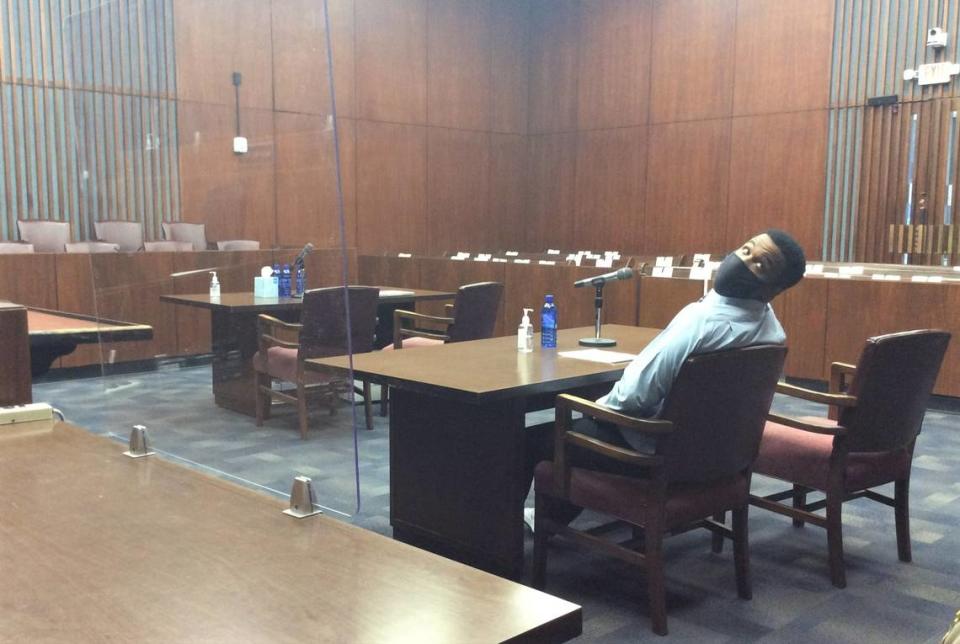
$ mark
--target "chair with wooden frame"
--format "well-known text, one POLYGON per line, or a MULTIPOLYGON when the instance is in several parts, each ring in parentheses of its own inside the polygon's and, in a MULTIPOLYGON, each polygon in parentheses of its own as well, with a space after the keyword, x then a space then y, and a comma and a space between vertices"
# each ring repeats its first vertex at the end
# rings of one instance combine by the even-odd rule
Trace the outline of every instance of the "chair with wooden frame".
MULTIPOLYGON (((306 359, 372 351, 376 324, 379 289, 374 287, 356 286, 345 287, 339 286, 307 291, 304 295, 300 324, 288 323, 268 315, 258 316, 258 350, 253 359, 256 376, 256 424, 261 427, 274 398, 296 404, 298 408, 299 426, 302 438, 307 438, 307 398, 321 398, 333 414, 339 395, 353 392, 353 383, 338 374, 306 370, 304 364, 306 359), (295 395, 271 388, 273 379, 296 384, 295 395), (349 299, 350 334, 348 343, 347 312, 347 292, 349 299), (296 341, 284 339, 283 335, 296 337, 296 341)), ((363 383, 366 429, 373 429, 369 384, 363 383)))
POLYGON ((792 483, 792 489, 765 496, 751 496, 752 505, 791 517, 796 528, 807 522, 826 529, 831 583, 838 588, 846 587, 841 511, 843 502, 864 497, 894 507, 899 560, 907 562, 912 559, 909 531, 909 482, 915 441, 920 431, 926 407, 951 336, 945 331, 917 330, 868 338, 856 365, 832 363, 829 394, 785 384, 777 386, 780 393, 832 407, 827 418, 798 418, 769 414, 754 472, 792 483), (895 494, 892 498, 870 489, 893 481, 895 494), (824 499, 807 503, 808 493, 823 492, 824 499), (826 508, 825 517, 815 511, 826 508), (780 502, 790 498, 791 506, 780 502))
POLYGON ((748 600, 751 596, 747 526, 751 469, 787 350, 784 346, 761 345, 693 356, 684 362, 657 419, 633 418, 587 400, 564 394, 557 397, 553 461, 541 461, 535 469, 535 512, 533 582, 536 588, 544 588, 548 540, 559 534, 645 569, 649 607, 654 632, 665 636, 667 629, 662 544, 664 536, 704 527, 712 532, 714 552, 724 537, 733 539, 738 596, 748 600), (634 538, 620 544, 598 535, 610 533, 610 524, 590 530, 577 530, 550 516, 559 502, 597 511, 632 526, 634 538), (572 430, 573 411, 631 432, 638 432, 656 441, 652 454, 621 448, 572 430), (599 471, 578 465, 577 450, 599 454, 617 465, 609 471, 599 471), (729 509, 733 512, 731 528, 710 519, 729 509))
MULTIPOLYGON (((458 290, 453 304, 445 304, 445 316, 435 316, 399 309, 394 311, 393 328, 393 344, 386 346, 384 350, 430 346, 489 338, 493 334, 503 292, 503 285, 497 282, 482 282, 461 286, 458 290), (418 327, 405 326, 406 321, 418 327), (424 323, 431 328, 423 328, 424 323)), ((388 403, 388 389, 382 386, 380 414, 386 416, 388 403)))

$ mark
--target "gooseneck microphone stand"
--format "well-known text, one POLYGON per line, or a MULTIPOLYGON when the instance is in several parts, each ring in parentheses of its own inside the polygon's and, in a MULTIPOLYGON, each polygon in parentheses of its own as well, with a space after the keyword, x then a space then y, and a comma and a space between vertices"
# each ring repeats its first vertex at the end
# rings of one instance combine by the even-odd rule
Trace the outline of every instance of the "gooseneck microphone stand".
POLYGON ((595 285, 595 337, 580 338, 579 343, 582 346, 595 347, 611 347, 617 344, 615 340, 601 337, 601 318, 603 302, 603 288, 606 282, 601 282, 595 285))

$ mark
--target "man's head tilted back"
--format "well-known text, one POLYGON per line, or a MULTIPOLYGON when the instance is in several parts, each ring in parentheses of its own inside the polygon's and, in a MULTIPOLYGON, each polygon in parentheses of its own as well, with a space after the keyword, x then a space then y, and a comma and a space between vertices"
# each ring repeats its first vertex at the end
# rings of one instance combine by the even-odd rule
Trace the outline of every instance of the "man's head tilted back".
POLYGON ((807 267, 803 250, 791 236, 781 230, 771 229, 748 240, 725 258, 717 270, 714 289, 717 293, 724 296, 768 302, 781 292, 793 286, 801 280, 807 267))

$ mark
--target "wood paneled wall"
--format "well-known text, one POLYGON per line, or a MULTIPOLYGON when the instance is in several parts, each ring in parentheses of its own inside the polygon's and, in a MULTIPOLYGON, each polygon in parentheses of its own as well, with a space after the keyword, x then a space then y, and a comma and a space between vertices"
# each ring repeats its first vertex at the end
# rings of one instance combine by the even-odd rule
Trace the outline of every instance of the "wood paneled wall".
POLYGON ((820 257, 834 0, 593 0, 538 1, 532 2, 528 154, 528 203, 524 246, 608 249, 661 254, 726 251, 760 228, 780 227, 793 233, 812 257, 820 257))
MULTIPOLYGON (((501 246, 514 241, 522 223, 525 201, 528 1, 522 0, 329 0, 335 101, 347 245, 368 252, 394 250, 427 253, 501 246)), ((207 223, 210 239, 253 238, 264 244, 297 245, 309 240, 324 248, 340 244, 336 160, 333 137, 333 105, 327 58, 327 35, 323 0, 175 0, 178 88, 184 220, 207 223), (234 99, 231 73, 241 71, 240 104, 241 133, 251 141, 248 155, 233 155, 234 99)))

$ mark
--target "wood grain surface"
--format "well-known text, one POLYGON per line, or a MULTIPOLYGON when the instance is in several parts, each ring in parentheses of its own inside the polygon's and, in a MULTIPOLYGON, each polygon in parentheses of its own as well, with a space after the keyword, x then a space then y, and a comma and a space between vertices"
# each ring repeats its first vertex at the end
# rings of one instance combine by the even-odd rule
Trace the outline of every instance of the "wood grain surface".
POLYGON ((463 641, 565 641, 581 633, 581 608, 565 601, 323 516, 300 521, 281 514, 282 502, 155 457, 135 460, 121 455, 124 446, 66 424, 32 423, 0 430, 0 487, 6 514, 0 530, 4 543, 24 545, 0 550, 5 580, 0 595, 4 603, 18 608, 0 615, 0 631, 13 641, 67 640, 75 642, 152 641, 343 642, 348 641, 458 642, 463 641), (67 538, 55 525, 70 525, 67 538))

